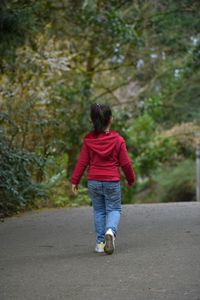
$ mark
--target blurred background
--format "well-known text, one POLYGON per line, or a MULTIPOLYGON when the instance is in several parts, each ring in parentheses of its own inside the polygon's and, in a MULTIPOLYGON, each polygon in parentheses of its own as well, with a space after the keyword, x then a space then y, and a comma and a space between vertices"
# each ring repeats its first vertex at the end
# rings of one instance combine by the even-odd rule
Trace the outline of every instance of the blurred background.
POLYGON ((145 203, 195 200, 195 133, 200 131, 200 2, 189 0, 139 0, 131 1, 79 0, 37 0, 2 0, 0 4, 0 214, 5 216, 27 209, 48 207, 91 205, 87 192, 87 183, 86 174, 82 177, 78 197, 71 196, 69 179, 77 160, 84 135, 92 129, 89 117, 91 102, 106 103, 111 106, 114 119, 112 129, 118 131, 126 140, 128 149, 137 177, 137 183, 134 189, 128 189, 125 184, 125 179, 122 175, 123 203, 145 203))

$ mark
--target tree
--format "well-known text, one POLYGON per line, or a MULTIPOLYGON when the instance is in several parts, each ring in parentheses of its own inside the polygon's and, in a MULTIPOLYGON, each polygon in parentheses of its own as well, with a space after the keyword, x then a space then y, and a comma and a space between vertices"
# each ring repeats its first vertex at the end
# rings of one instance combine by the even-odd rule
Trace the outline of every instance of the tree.
POLYGON ((89 122, 89 109, 92 102, 107 102, 112 105, 115 119, 114 127, 126 138, 129 150, 133 151, 137 164, 142 162, 141 175, 148 174, 149 166, 145 170, 146 161, 151 164, 148 155, 161 161, 159 148, 155 156, 152 150, 150 154, 142 150, 143 158, 139 155, 137 143, 140 139, 140 131, 135 137, 134 128, 147 116, 154 123, 151 136, 158 130, 172 126, 177 122, 199 119, 199 94, 198 90, 199 72, 199 1, 193 1, 127 1, 107 1, 103 0, 93 1, 73 1, 67 0, 39 1, 2 1, 0 9, 1 29, 0 64, 2 74, 0 80, 1 85, 0 96, 1 111, 8 116, 1 124, 7 135, 8 146, 31 152, 42 158, 40 166, 32 175, 38 182, 45 182, 45 167, 49 159, 67 153, 67 176, 70 176, 78 155, 84 134, 92 128, 89 122))

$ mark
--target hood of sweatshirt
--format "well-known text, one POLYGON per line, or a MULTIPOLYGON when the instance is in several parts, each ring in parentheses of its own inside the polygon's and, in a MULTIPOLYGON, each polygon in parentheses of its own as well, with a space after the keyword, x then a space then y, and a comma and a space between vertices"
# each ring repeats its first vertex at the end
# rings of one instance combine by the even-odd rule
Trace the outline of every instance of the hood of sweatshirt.
POLYGON ((111 131, 106 133, 104 132, 100 133, 97 135, 95 135, 93 131, 91 131, 85 136, 84 140, 89 149, 90 149, 101 157, 106 158, 110 156, 113 151, 115 147, 119 146, 123 141, 123 138, 115 131, 111 131))

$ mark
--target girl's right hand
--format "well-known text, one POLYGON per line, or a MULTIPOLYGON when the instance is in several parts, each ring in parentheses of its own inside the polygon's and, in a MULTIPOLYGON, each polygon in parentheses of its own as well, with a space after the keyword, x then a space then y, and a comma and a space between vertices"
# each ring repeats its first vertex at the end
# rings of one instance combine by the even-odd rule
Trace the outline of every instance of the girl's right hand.
POLYGON ((133 187, 134 184, 133 183, 129 184, 127 181, 126 184, 129 188, 133 187))

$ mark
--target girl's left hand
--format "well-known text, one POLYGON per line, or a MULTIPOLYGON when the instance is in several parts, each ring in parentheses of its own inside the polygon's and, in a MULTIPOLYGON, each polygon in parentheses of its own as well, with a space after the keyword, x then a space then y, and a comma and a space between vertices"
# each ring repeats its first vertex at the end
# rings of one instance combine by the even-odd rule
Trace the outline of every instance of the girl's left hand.
POLYGON ((76 195, 78 191, 78 185, 74 184, 71 184, 71 190, 74 195, 76 195))

